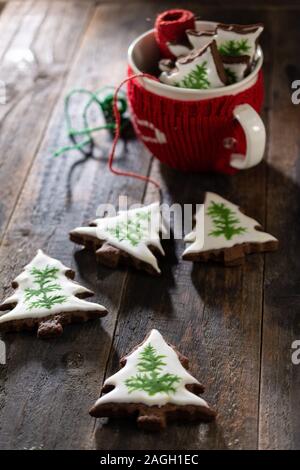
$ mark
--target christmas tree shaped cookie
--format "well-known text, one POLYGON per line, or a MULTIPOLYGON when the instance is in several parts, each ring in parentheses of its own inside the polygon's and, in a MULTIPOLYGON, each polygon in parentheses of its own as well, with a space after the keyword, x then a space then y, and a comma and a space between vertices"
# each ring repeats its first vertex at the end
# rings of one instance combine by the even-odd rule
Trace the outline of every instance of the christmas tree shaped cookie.
POLYGON ((182 421, 194 421, 199 420, 208 421, 214 418, 216 414, 204 400, 198 396, 205 388, 187 371, 188 365, 188 360, 177 352, 174 347, 168 345, 157 330, 152 330, 144 342, 121 360, 122 369, 105 381, 102 391, 104 394, 97 401, 89 413, 95 417, 136 417, 138 426, 145 429, 155 431, 165 428, 168 422, 177 420, 182 421))
POLYGON ((221 87, 225 85, 227 79, 222 61, 217 49, 215 40, 214 40, 201 49, 196 49, 187 55, 176 60, 174 68, 168 71, 167 70, 162 72, 159 78, 163 83, 183 88, 198 89, 205 89, 221 87))
POLYGON ((24 270, 12 283, 15 293, 0 305, 0 311, 11 310, 7 313, 0 314, 0 331, 18 331, 22 329, 32 329, 37 328, 37 337, 48 337, 61 335, 65 324, 106 316, 107 312, 103 306, 83 300, 94 293, 73 281, 75 273, 57 260, 46 255, 42 250, 38 250, 37 254, 24 270))
POLYGON ((138 269, 142 269, 152 274, 160 274, 160 270, 157 262, 156 255, 160 254, 165 255, 160 240, 160 233, 165 230, 161 214, 159 202, 146 206, 126 211, 120 211, 116 216, 95 219, 90 226, 75 228, 70 234, 71 241, 85 246, 88 248, 95 250, 97 260, 101 263, 109 267, 115 267, 119 264, 125 264, 132 265, 138 269))
POLYGON ((242 263, 246 254, 257 252, 274 251, 278 248, 278 240, 271 235, 262 231, 258 222, 242 213, 237 206, 217 194, 208 192, 206 194, 205 201, 196 215, 195 220, 195 226, 192 232, 185 237, 185 241, 187 246, 183 254, 183 259, 193 261, 207 261, 209 260, 220 261, 227 265, 237 265, 242 263))
POLYGON ((215 37, 215 31, 192 30, 186 30, 186 34, 190 43, 191 44, 193 49, 201 49, 211 42, 215 37))

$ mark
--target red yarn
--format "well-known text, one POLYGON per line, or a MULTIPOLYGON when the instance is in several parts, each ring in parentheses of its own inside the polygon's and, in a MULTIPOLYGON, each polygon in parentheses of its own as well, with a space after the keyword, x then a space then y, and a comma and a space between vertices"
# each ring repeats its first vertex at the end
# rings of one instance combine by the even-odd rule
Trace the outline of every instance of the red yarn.
POLYGON ((161 52, 164 57, 169 58, 174 58, 168 47, 166 43, 169 42, 181 42, 185 37, 185 31, 188 29, 195 29, 195 19, 194 15, 191 11, 182 9, 171 9, 164 12, 157 16, 155 23, 155 37, 158 44, 161 52))
POLYGON ((224 96, 217 98, 198 101, 181 101, 159 96, 146 90, 138 80, 128 82, 128 96, 132 111, 132 118, 136 132, 153 155, 157 157, 160 161, 176 169, 183 171, 216 171, 231 174, 237 171, 230 166, 230 158, 232 153, 238 153, 245 154, 246 143, 243 130, 238 122, 233 117, 233 110, 238 104, 248 103, 259 113, 263 100, 263 78, 262 71, 260 71, 257 81, 252 87, 235 95, 224 96), (234 138, 237 144, 232 148, 224 148, 224 138, 234 138))
POLYGON ((109 153, 108 164, 109 170, 116 175, 132 177, 138 179, 149 182, 153 184, 160 189, 160 184, 153 179, 149 177, 138 174, 133 172, 129 172, 117 169, 112 166, 115 153, 116 146, 120 135, 120 129, 121 119, 118 107, 118 99, 117 101, 119 91, 124 84, 131 81, 135 78, 140 77, 146 77, 154 80, 158 80, 151 75, 144 73, 140 73, 138 74, 132 75, 122 81, 116 89, 114 93, 113 102, 113 109, 116 123, 115 134, 110 154, 109 153))

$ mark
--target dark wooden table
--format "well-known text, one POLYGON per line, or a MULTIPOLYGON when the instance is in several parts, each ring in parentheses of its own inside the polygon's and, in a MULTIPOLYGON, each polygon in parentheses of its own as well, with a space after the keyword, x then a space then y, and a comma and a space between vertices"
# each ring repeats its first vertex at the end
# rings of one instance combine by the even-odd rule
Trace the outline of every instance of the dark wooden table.
POLYGON ((40 247, 77 271, 77 280, 96 292, 95 300, 105 305, 111 313, 103 320, 68 327, 59 339, 43 341, 28 333, 6 335, 7 365, 0 365, 0 449, 283 449, 300 448, 300 367, 291 363, 291 343, 300 337, 300 107, 291 104, 291 81, 300 78, 300 2, 258 1, 250 2, 222 1, 184 2, 133 2, 22 0, 0 4, 0 77, 7 85, 7 104, 0 106, 0 300, 11 292, 10 283, 40 247), (152 26, 156 13, 175 4, 195 10, 206 19, 246 23, 263 21, 265 25, 263 40, 266 97, 263 118, 267 127, 268 142, 264 164, 234 176, 181 174, 160 165, 137 141, 131 141, 123 151, 121 147, 116 161, 119 167, 158 177, 167 202, 198 201, 204 190, 215 191, 239 204, 280 240, 280 250, 275 254, 250 256, 242 268, 198 265, 180 261, 184 242, 176 240, 162 264, 163 274, 159 280, 130 270, 110 270, 97 266, 93 256, 77 248, 67 240, 69 230, 93 218, 99 203, 116 202, 120 194, 127 194, 131 202, 153 200, 153 189, 142 182, 114 176, 107 170, 107 156, 111 141, 105 131, 100 136, 104 156, 98 161, 91 160, 74 170, 70 192, 67 187, 68 175, 80 155, 76 152, 54 159, 51 153, 59 146, 67 144, 63 113, 63 97, 73 87, 84 87, 93 90, 105 84, 116 85, 126 74, 126 48, 135 37, 152 26), (120 356, 131 349, 154 326, 191 359, 191 372, 207 386, 205 396, 218 410, 217 422, 207 425, 173 425, 158 437, 139 432, 132 423, 96 421, 87 414, 98 394, 104 379, 117 369, 120 356), (18 65, 25 53, 27 60, 21 69, 18 65))

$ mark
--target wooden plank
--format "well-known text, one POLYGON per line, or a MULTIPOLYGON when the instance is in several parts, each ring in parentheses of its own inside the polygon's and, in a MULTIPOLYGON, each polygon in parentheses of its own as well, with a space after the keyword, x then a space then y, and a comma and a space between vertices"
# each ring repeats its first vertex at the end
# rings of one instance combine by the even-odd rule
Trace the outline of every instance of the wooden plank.
POLYGON ((300 106, 293 105, 291 101, 291 82, 300 77, 300 63, 297 45, 300 39, 299 22, 297 16, 288 11, 283 13, 273 13, 271 18, 274 30, 272 39, 273 49, 272 59, 274 63, 272 78, 272 94, 267 176, 268 177, 267 214, 268 229, 277 235, 280 241, 280 251, 271 259, 267 259, 265 274, 265 291, 263 325, 260 413, 259 446, 263 449, 300 449, 300 413, 299 409, 300 377, 300 367, 292 364, 291 357, 292 352, 291 345, 294 340, 300 339, 299 316, 300 312, 299 293, 300 266, 299 261, 300 254, 299 241, 300 230, 299 221, 300 199, 299 184, 300 180, 299 167, 299 138, 300 106), (286 30, 290 31, 283 42, 281 32, 286 30))
MULTIPOLYGON (((124 294, 106 376, 118 370, 118 359, 140 342, 151 328, 158 328, 169 341, 178 346, 181 352, 190 358, 191 372, 208 387, 205 396, 218 410, 217 422, 209 425, 191 426, 172 426, 158 437, 141 433, 131 423, 99 422, 96 431, 96 448, 133 449, 257 449, 258 407, 261 334, 262 295, 264 256, 251 255, 244 267, 229 268, 202 265, 194 266, 179 259, 183 250, 183 243, 178 241, 169 245, 167 257, 163 264, 164 273, 160 281, 145 278, 138 274, 130 273, 124 294)), ((265 164, 232 177, 217 175, 182 175, 163 166, 154 161, 151 176, 161 181, 166 203, 201 203, 204 190, 214 191, 237 203, 250 215, 263 222, 265 218, 265 164)), ((201 13, 204 18, 217 18, 222 21, 247 23, 261 20, 265 22, 267 33, 264 43, 264 48, 267 58, 271 47, 270 36, 272 24, 266 15, 242 10, 229 12, 201 6, 201 13)), ((267 86, 270 80, 270 61, 266 60, 265 70, 267 86)), ((158 197, 150 186, 146 195, 146 201, 158 197)), ((264 106, 268 107, 268 95, 264 106)))
POLYGON ((3 56, 0 66, 0 78, 6 85, 7 104, 0 106, 0 120, 1 124, 0 145, 1 150, 0 161, 1 170, 0 177, 1 196, 0 209, 0 241, 9 220, 37 150, 58 95, 62 88, 67 70, 90 16, 91 8, 79 2, 71 2, 44 1, 40 2, 25 2, 27 8, 23 6, 18 10, 19 2, 9 4, 5 10, 4 29, 0 27, 0 36, 6 46, 3 50, 3 56), (66 39, 72 36, 72 41, 66 39))
MULTIPOLYGON (((9 282, 41 246, 49 254, 60 259, 67 265, 72 265, 78 273, 77 280, 98 293, 94 300, 104 304, 111 313, 103 322, 93 322, 80 326, 71 326, 65 330, 64 336, 51 342, 38 341, 30 334, 10 335, 7 339, 8 365, 1 370, 3 386, 0 390, 0 448, 89 448, 94 446, 94 420, 88 415, 88 411, 98 394, 102 382, 123 289, 127 279, 126 271, 113 271, 102 268, 97 269, 93 257, 76 249, 68 239, 69 230, 95 217, 96 209, 100 203, 116 202, 119 194, 127 194, 132 202, 141 200, 145 184, 138 182, 116 177, 107 171, 107 152, 112 142, 104 131, 100 136, 104 151, 101 161, 89 160, 74 173, 71 198, 67 199, 67 179, 73 164, 81 158, 75 153, 53 160, 51 150, 67 143, 63 119, 63 101, 61 97, 50 123, 43 143, 22 192, 19 203, 11 220, 0 251, 1 277, 1 299, 7 295, 9 282), (71 255, 76 250, 75 261, 71 255)), ((126 72, 126 50, 131 40, 145 29, 145 24, 137 17, 135 7, 124 9, 122 5, 106 6, 97 9, 87 30, 76 60, 73 65, 64 93, 75 87, 97 88, 103 85, 119 83, 126 72)), ((116 164, 141 173, 148 173, 149 157, 140 144, 128 142, 127 151, 116 157, 116 164)))

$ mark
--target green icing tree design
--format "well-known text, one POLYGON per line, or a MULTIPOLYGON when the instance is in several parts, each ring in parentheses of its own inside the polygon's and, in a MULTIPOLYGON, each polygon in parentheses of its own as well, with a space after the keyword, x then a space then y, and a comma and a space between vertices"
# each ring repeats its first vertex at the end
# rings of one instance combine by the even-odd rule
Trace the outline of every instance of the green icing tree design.
POLYGON ((228 84, 233 84, 237 82, 237 77, 236 73, 232 70, 228 68, 225 68, 226 76, 227 74, 228 84))
POLYGON ((222 43, 219 47, 219 51, 221 55, 226 56, 237 56, 246 55, 248 54, 250 50, 250 46, 248 42, 248 39, 243 39, 239 40, 229 40, 222 43))
POLYGON ((207 215, 211 216, 212 219, 215 226, 215 229, 208 234, 215 237, 224 236, 227 240, 231 240, 234 235, 242 234, 246 232, 246 228, 239 225, 240 221, 236 216, 235 212, 223 203, 217 203, 212 201, 207 211, 207 215))
POLYGON ((138 212, 130 218, 129 216, 126 220, 118 222, 114 227, 109 227, 105 230, 109 233, 119 241, 124 241, 126 240, 134 247, 138 245, 140 241, 144 240, 148 234, 148 223, 151 218, 151 212, 138 212), (146 224, 143 222, 147 222, 146 224))
POLYGON ((58 292, 62 290, 61 286, 57 283, 53 282, 58 278, 59 269, 54 267, 47 266, 43 269, 38 269, 35 267, 32 268, 31 273, 34 278, 34 283, 38 287, 34 288, 25 288, 25 303, 27 303, 27 309, 31 310, 35 308, 45 308, 50 310, 55 304, 60 304, 64 303, 68 298, 64 295, 51 295, 52 292, 58 292))
POLYGON ((158 354, 153 346, 149 343, 139 355, 138 372, 135 376, 131 377, 125 381, 125 383, 130 393, 134 391, 145 391, 148 395, 152 396, 158 393, 164 393, 168 394, 177 392, 175 386, 182 379, 175 375, 167 373, 161 374, 160 371, 166 364, 162 359, 167 356, 158 354))
POLYGON ((196 89, 205 89, 209 88, 210 84, 210 83, 207 77, 207 61, 204 61, 201 65, 199 64, 182 80, 176 85, 179 87, 189 88, 196 89))

